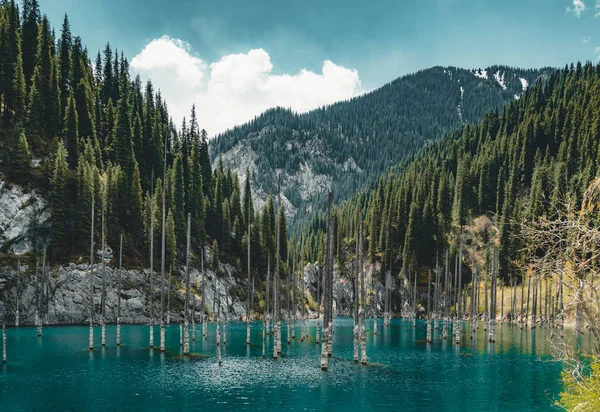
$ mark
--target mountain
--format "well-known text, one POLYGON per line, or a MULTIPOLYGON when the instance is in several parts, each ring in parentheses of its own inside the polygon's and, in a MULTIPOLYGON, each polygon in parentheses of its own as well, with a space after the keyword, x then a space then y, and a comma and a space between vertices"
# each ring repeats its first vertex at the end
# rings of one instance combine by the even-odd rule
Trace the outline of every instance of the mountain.
POLYGON ((267 192, 276 190, 277 173, 281 173, 281 184, 289 217, 310 212, 312 207, 323 210, 328 190, 334 188, 336 201, 347 198, 400 162, 454 130, 481 119, 483 115, 491 110, 501 110, 507 104, 519 98, 530 86, 547 79, 554 69, 525 70, 502 66, 493 66, 485 69, 467 70, 454 67, 435 67, 402 77, 376 90, 350 100, 323 107, 304 114, 297 114, 281 107, 268 110, 248 123, 221 134, 210 142, 210 153, 213 164, 219 158, 243 176, 247 167, 253 171, 253 187, 257 203, 264 202, 267 192))
MULTIPOLYGON (((479 123, 469 125, 428 147, 403 167, 380 178, 373 188, 365 190, 344 203, 335 212, 336 247, 339 266, 344 267, 353 257, 352 252, 359 219, 363 219, 368 263, 374 267, 391 266, 393 277, 400 279, 418 273, 422 282, 448 251, 452 263, 458 253, 458 240, 463 238, 465 267, 473 267, 473 258, 480 268, 489 267, 486 257, 490 247, 498 247, 501 279, 506 283, 522 279, 524 270, 515 269, 511 264, 525 260, 522 249, 530 247, 521 235, 519 222, 556 218, 557 211, 568 198, 579 206, 590 183, 599 175, 600 137, 600 65, 587 64, 568 67, 552 74, 545 83, 530 88, 524 96, 508 105, 502 113, 488 112, 479 123)), ((313 249, 307 253, 323 257, 326 222, 322 216, 315 219, 305 235, 313 249)), ((470 282, 470 273, 463 278, 466 285, 470 282)))

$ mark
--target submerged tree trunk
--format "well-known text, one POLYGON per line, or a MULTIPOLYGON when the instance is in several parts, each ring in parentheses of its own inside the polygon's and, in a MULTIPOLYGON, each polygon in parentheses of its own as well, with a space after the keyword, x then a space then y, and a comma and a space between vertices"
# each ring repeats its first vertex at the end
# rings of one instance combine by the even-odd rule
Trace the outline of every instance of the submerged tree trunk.
POLYGON ((461 238, 460 242, 458 264, 458 284, 457 307, 457 322, 455 336, 455 343, 460 345, 461 340, 462 318, 461 306, 462 296, 462 247, 463 247, 461 238))
POLYGON ((294 240, 294 246, 292 254, 292 277, 291 281, 292 293, 291 300, 292 298, 292 303, 291 307, 292 313, 291 312, 292 318, 292 325, 291 340, 295 340, 296 325, 297 317, 297 312, 296 289, 296 279, 297 277, 295 264, 296 260, 295 251, 296 243, 294 240))
POLYGON ((489 330, 489 342, 495 342, 495 334, 496 312, 496 302, 497 304, 496 293, 497 293, 496 286, 498 270, 498 251, 494 249, 494 254, 493 259, 492 266, 491 299, 491 312, 489 330))
POLYGON ((448 338, 449 308, 449 304, 450 298, 448 286, 449 286, 449 254, 446 250, 445 266, 444 271, 445 271, 444 290, 444 297, 443 304, 444 318, 442 332, 442 339, 445 340, 448 338))
POLYGON ((330 278, 330 260, 332 256, 333 227, 332 214, 332 193, 329 191, 328 202, 328 212, 327 219, 328 225, 327 229, 326 246, 325 269, 325 280, 324 299, 325 305, 324 309, 323 330, 323 335, 321 353, 321 369, 325 371, 328 370, 329 344, 331 330, 330 311, 331 313, 330 278))
POLYGON ((121 301, 122 279, 122 254, 123 240, 123 236, 121 233, 120 237, 119 260, 118 278, 117 299, 117 306, 116 329, 116 343, 119 347, 121 343, 121 327, 120 323, 121 309, 121 301))
MULTIPOLYGON (((90 250, 90 319, 89 342, 89 350, 94 350, 94 331, 93 326, 94 304, 93 300, 94 290, 93 276, 94 270, 93 266, 94 254, 94 226, 95 204, 95 198, 94 194, 95 190, 92 190, 92 202, 91 217, 90 250)), ((43 270, 43 280, 45 276, 45 274, 46 247, 44 247, 43 270)))
POLYGON ((37 328, 37 336, 40 337, 42 336, 42 332, 40 318, 40 293, 39 270, 39 258, 36 258, 36 267, 35 271, 36 275, 35 280, 36 302, 35 321, 35 325, 37 328))
POLYGON ((426 327, 427 331, 426 330, 427 335, 426 337, 427 343, 431 343, 432 341, 431 317, 431 304, 430 300, 431 286, 431 270, 428 270, 428 274, 427 297, 427 317, 426 321, 427 323, 426 327))
POLYGON ((280 262, 280 222, 279 215, 281 210, 280 181, 280 175, 277 180, 278 188, 277 194, 278 198, 277 218, 276 223, 276 242, 275 269, 273 285, 273 296, 274 304, 273 308, 274 328, 274 332, 273 359, 277 359, 280 352, 281 354, 281 341, 280 306, 280 290, 279 286, 280 274, 279 270, 280 262))
POLYGON ((6 364, 7 362, 7 341, 5 324, 3 321, 2 327, 2 331, 3 349, 3 363, 6 364))
MULTIPOLYGON (((251 305, 250 292, 251 266, 251 256, 250 258, 251 250, 251 217, 252 213, 250 209, 251 202, 247 200, 248 204, 248 208, 247 213, 248 218, 247 237, 247 284, 248 291, 247 296, 246 321, 246 344, 250 346, 250 309, 251 305)), ((250 176, 248 173, 248 179, 250 176)), ((247 196, 250 197, 250 195, 247 196)))
POLYGON ((204 245, 201 248, 201 265, 202 277, 201 281, 202 283, 201 288, 202 298, 201 302, 202 324, 202 334, 206 341, 207 338, 207 323, 206 308, 205 293, 206 289, 205 284, 205 280, 204 257, 204 245))
POLYGON ((300 276, 301 298, 301 305, 300 305, 302 313, 301 316, 301 322, 302 322, 301 326, 302 332, 301 340, 304 341, 304 339, 308 337, 306 321, 306 298, 305 294, 304 271, 304 236, 302 237, 301 252, 301 259, 300 276))
POLYGON ((359 250, 359 269, 361 273, 360 278, 360 292, 361 306, 359 310, 360 318, 360 335, 361 357, 361 364, 365 366, 367 362, 366 345, 365 316, 366 299, 365 292, 365 287, 364 283, 365 279, 364 263, 363 244, 363 236, 362 231, 363 227, 362 218, 359 227, 359 239, 360 243, 359 250))
POLYGON ((15 309, 15 326, 19 328, 20 314, 20 299, 19 295, 20 289, 20 277, 21 273, 20 256, 18 259, 17 265, 16 284, 15 309))
POLYGON ((359 359, 359 317, 358 319, 359 311, 359 289, 360 267, 360 247, 359 243, 360 241, 359 237, 360 235, 358 230, 356 236, 356 270, 354 271, 353 282, 353 333, 354 355, 354 363, 358 363, 359 359))
POLYGON ((161 291, 160 295, 161 303, 160 336, 160 348, 161 352, 165 352, 165 322, 164 299, 164 287, 165 275, 166 253, 165 239, 166 225, 166 181, 167 147, 164 148, 163 171, 162 200, 162 223, 161 246, 161 291))
MULTIPOLYGON (((151 209, 150 218, 151 222, 150 229, 150 260, 149 287, 149 313, 150 317, 149 324, 149 343, 150 349, 154 347, 153 309, 153 267, 154 259, 153 255, 154 249, 154 212, 153 207, 152 200, 150 200, 150 211, 151 209)), ((151 199, 153 195, 153 186, 151 192, 151 199)), ((154 178, 152 175, 152 182, 154 178)))
POLYGON ((263 322, 265 325, 265 334, 269 334, 270 330, 269 326, 270 322, 269 323, 270 317, 270 287, 271 289, 270 280, 270 261, 271 255, 269 251, 268 256, 267 268, 266 287, 265 309, 263 317, 263 322))
POLYGON ((321 289, 324 284, 323 272, 322 268, 319 268, 319 271, 317 285, 317 316, 316 329, 315 338, 316 344, 320 344, 320 325, 321 311, 320 313, 321 307, 321 289))
POLYGON ((102 200, 102 211, 101 224, 102 234, 101 232, 102 240, 101 256, 102 262, 102 281, 101 304, 101 342, 102 346, 106 346, 106 315, 105 311, 106 305, 106 271, 105 256, 106 244, 105 235, 106 237, 105 224, 106 192, 106 188, 104 185, 103 189, 102 200))
POLYGON ((185 311, 184 316, 184 355, 189 355, 190 348, 189 337, 189 303, 190 281, 190 275, 189 271, 190 259, 191 233, 191 213, 188 213, 187 226, 187 235, 186 258, 186 265, 185 269, 186 281, 185 311))

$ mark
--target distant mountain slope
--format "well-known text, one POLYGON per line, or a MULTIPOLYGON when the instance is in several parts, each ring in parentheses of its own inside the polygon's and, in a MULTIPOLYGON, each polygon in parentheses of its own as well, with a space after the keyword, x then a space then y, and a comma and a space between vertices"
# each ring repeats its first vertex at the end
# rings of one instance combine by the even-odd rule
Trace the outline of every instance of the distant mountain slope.
POLYGON ((336 201, 346 198, 419 149, 467 123, 477 122, 486 112, 495 109, 501 110, 504 105, 520 97, 527 88, 541 79, 546 79, 554 69, 524 70, 501 66, 493 66, 485 69, 466 70, 454 67, 435 67, 402 77, 378 89, 364 95, 299 115, 282 108, 268 110, 250 122, 219 135, 210 144, 211 161, 215 162, 220 155, 225 165, 237 170, 240 177, 248 166, 254 173, 253 188, 258 197, 264 200, 268 192, 275 190, 277 173, 282 172, 282 188, 288 208, 288 215, 303 214, 309 210, 311 204, 320 209, 325 205, 325 193, 334 186, 336 201))

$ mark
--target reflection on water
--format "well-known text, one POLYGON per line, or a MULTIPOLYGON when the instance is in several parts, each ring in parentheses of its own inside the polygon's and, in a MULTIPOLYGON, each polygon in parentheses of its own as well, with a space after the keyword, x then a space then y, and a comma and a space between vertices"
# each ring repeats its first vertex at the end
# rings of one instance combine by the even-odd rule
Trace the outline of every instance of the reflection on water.
MULTIPOLYGON (((34 327, 8 330, 8 364, 0 368, 0 407, 1 411, 22 410, 162 410, 169 409, 272 410, 295 409, 320 410, 375 410, 396 409, 425 411, 438 410, 552 410, 552 403, 560 391, 560 365, 549 361, 549 329, 538 327, 535 331, 499 324, 496 344, 489 343, 481 325, 474 339, 470 339, 468 325, 464 325, 462 345, 458 346, 451 339, 441 340, 442 327, 433 330, 434 343, 427 345, 425 322, 418 322, 414 329, 411 322, 393 319, 387 328, 380 322, 377 335, 372 333, 373 322, 368 322, 367 342, 368 366, 364 367, 353 363, 352 319, 336 318, 332 357, 328 373, 320 370, 320 345, 315 344, 315 321, 309 322, 310 337, 301 343, 298 327, 296 340, 287 345, 284 339, 282 356, 276 361, 262 358, 262 325, 256 321, 252 326, 251 345, 246 345, 246 327, 244 322, 232 322, 227 327, 228 343, 222 346, 223 364, 218 367, 216 355, 215 324, 208 324, 208 338, 190 342, 191 357, 183 357, 179 341, 179 326, 174 324, 166 328, 167 352, 148 348, 148 327, 122 325, 122 347, 115 347, 116 332, 114 326, 107 326, 107 346, 102 348, 98 340, 95 352, 87 349, 89 328, 85 327, 45 327, 43 338, 37 338, 34 327)), ((590 343, 588 337, 569 336, 570 343, 584 347, 590 343)), ((268 336, 266 354, 272 353, 272 337, 268 336)), ((284 326, 281 336, 288 336, 284 326)), ((201 337, 199 324, 196 333, 201 337)))

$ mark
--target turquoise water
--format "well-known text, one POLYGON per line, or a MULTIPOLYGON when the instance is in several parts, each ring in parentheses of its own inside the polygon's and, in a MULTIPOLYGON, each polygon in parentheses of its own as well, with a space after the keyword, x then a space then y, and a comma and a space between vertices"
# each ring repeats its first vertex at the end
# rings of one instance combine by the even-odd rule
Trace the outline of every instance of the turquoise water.
MULTIPOLYGON (((283 327, 282 355, 276 362, 270 358, 272 343, 267 345, 267 359, 262 359, 262 324, 253 323, 250 347, 245 345, 246 323, 234 322, 228 325, 228 343, 223 348, 223 364, 219 368, 216 355, 215 324, 209 324, 208 340, 203 340, 197 326, 197 341, 191 343, 191 352, 197 356, 183 359, 179 341, 179 326, 167 327, 167 353, 148 349, 148 326, 122 326, 122 347, 115 347, 115 326, 107 326, 107 348, 100 348, 100 327, 95 330, 96 350, 87 350, 89 326, 46 327, 42 338, 37 338, 35 328, 8 329, 8 364, 0 367, 0 411, 36 410, 245 410, 416 410, 420 411, 463 410, 541 411, 554 410, 552 405, 560 390, 560 365, 548 361, 548 329, 528 331, 506 325, 499 328, 496 344, 489 344, 482 329, 474 343, 466 336, 461 347, 440 339, 441 330, 435 332, 436 339, 432 345, 425 344, 425 323, 419 321, 415 329, 410 322, 394 319, 387 329, 380 322, 377 336, 368 331, 367 349, 370 365, 365 367, 353 363, 352 319, 336 318, 332 357, 328 373, 320 371, 320 346, 314 342, 314 321, 309 322, 311 339, 302 343, 298 338, 288 346, 285 341, 286 331, 283 327)), ((159 327, 155 328, 155 343, 159 343, 159 327)))

